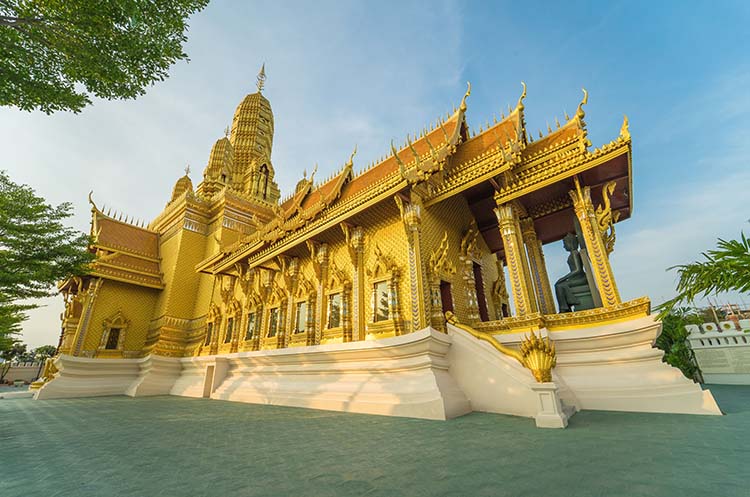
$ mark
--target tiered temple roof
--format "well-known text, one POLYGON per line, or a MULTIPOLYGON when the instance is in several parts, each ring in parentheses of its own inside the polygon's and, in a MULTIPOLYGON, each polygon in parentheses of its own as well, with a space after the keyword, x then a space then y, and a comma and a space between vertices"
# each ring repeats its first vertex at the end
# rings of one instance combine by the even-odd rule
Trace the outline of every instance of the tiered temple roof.
POLYGON ((141 286, 160 289, 164 287, 160 268, 159 247, 159 237, 158 233, 128 221, 113 217, 104 213, 91 200, 92 210, 92 234, 93 242, 91 249, 98 255, 92 267, 91 275, 113 280, 130 283, 141 286))

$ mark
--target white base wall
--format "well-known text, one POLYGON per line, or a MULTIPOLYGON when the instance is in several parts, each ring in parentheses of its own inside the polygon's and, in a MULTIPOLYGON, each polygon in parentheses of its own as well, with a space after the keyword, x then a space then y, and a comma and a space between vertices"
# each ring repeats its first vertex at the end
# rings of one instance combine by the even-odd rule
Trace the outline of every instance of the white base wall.
MULTIPOLYGON (((60 373, 34 394, 39 399, 112 395, 174 395, 362 413, 432 419, 449 419, 475 410, 536 418, 537 427, 564 427, 575 409, 612 410, 696 414, 721 414, 712 395, 660 360, 663 353, 651 346, 660 329, 660 323, 648 317, 621 323, 553 332, 558 358, 551 383, 537 384, 529 371, 488 344, 448 324, 448 335, 429 329, 407 335, 379 340, 177 359, 151 356, 141 359, 95 359, 61 356, 55 360, 60 373)), ((498 340, 509 345, 518 345, 521 335, 497 335, 498 340)))
POLYGON ((53 380, 47 382, 34 394, 34 398, 41 400, 63 398, 120 395, 124 395, 130 387, 139 377, 143 365, 148 362, 150 358, 134 359, 95 359, 60 355, 55 360, 55 365, 58 370, 53 380))
POLYGON ((538 411, 538 396, 531 388, 537 383, 531 373, 513 358, 503 355, 486 342, 478 339, 448 323, 448 333, 454 342, 449 353, 450 372, 471 403, 472 409, 477 411, 507 414, 528 417, 535 417, 538 411))
MULTIPOLYGON (((652 346, 661 329, 661 323, 651 316, 607 325, 556 331, 550 335, 556 346, 557 362, 553 377, 562 389, 561 396, 566 402, 574 403, 580 409, 718 415, 722 414, 710 391, 701 389, 700 385, 684 377, 680 370, 662 362, 663 352, 652 346)), ((517 345, 521 339, 521 335, 495 335, 498 340, 508 345, 517 345)), ((543 336, 549 334, 543 329, 543 336)))
POLYGON ((469 402, 448 372, 449 367, 447 355, 452 339, 430 328, 412 334, 381 340, 317 346, 188 358, 182 360, 183 372, 170 391, 172 395, 199 397, 263 404, 268 404, 361 413, 434 419, 449 419, 472 411, 469 402))

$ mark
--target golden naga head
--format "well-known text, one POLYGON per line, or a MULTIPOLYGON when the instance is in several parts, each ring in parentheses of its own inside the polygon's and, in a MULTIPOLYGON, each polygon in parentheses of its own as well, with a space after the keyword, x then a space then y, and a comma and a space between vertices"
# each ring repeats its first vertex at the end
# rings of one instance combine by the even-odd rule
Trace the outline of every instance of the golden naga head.
POLYGON ((523 340, 520 346, 520 350, 522 357, 522 364, 532 372, 537 382, 548 382, 552 381, 552 369, 556 364, 556 355, 554 343, 550 341, 549 337, 545 339, 531 332, 530 335, 523 340))

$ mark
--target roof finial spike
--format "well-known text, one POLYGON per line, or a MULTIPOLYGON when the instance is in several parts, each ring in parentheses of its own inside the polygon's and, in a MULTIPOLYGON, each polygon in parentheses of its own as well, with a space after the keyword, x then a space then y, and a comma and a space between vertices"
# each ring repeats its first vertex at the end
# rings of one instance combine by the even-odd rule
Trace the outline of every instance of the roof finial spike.
POLYGON ((540 140, 543 136, 543 132, 542 134, 541 128, 538 132, 539 134, 539 135, 540 140))
POLYGON ((558 130, 561 126, 559 121, 556 115, 555 117, 555 121, 556 127, 558 130))
POLYGON ((498 119, 497 119, 496 115, 493 115, 493 124, 497 124, 498 123, 498 119))
POLYGON ((265 63, 263 63, 259 73, 258 72, 257 81, 257 86, 258 92, 262 92, 266 80, 265 67, 265 63))
POLYGON ((570 119, 570 118, 566 110, 564 110, 564 116, 566 121, 569 121, 570 119))
POLYGON ((512 112, 512 110, 510 104, 508 104, 508 109, 507 109, 509 116, 512 112))
POLYGON ((93 191, 92 189, 89 193, 88 198, 89 203, 91 204, 93 209, 98 210, 99 210, 93 200, 93 191))
POLYGON ((523 89, 522 93, 519 98, 517 104, 517 108, 521 110, 525 109, 524 108, 523 101, 525 99, 527 92, 527 88, 525 82, 521 81, 521 82, 523 89))
POLYGON ((189 176, 190 172, 190 167, 189 162, 184 169, 185 173, 185 176, 189 176))
POLYGON ((550 126, 549 122, 545 123, 547 124, 547 130, 550 135, 552 132, 552 130, 550 126))
POLYGON ((460 106, 460 110, 464 113, 467 109, 466 103, 466 99, 470 96, 471 92, 471 83, 467 81, 467 90, 465 94, 462 99, 460 106))
POLYGON ((357 153, 358 147, 356 143, 355 146, 351 154, 347 163, 347 166, 353 166, 353 160, 357 153))
POLYGON ((576 116, 579 120, 581 120, 585 117, 585 113, 582 107, 588 103, 588 93, 586 89, 582 87, 582 89, 584 96, 582 100, 577 107, 576 116))
POLYGON ((505 118, 505 116, 504 112, 501 112, 501 120, 504 120, 505 118))
POLYGON ((622 126, 621 125, 620 136, 625 140, 629 140, 631 136, 629 130, 629 122, 628 117, 624 114, 624 118, 622 126))

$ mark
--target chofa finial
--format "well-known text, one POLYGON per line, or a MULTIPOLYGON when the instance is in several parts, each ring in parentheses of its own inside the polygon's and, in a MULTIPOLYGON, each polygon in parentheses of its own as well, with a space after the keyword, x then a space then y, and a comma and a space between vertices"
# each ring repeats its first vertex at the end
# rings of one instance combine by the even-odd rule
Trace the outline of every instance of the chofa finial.
POLYGON ((93 190, 91 190, 88 195, 88 200, 89 202, 95 210, 99 211, 99 210, 95 203, 93 199, 93 190))
POLYGON ((259 93, 263 90, 266 79, 265 68, 265 63, 263 63, 259 73, 257 77, 257 87, 259 93))
POLYGON ((586 89, 582 87, 582 89, 584 96, 582 100, 579 104, 577 108, 576 115, 579 119, 583 119, 585 117, 585 113, 583 109, 583 105, 586 105, 588 102, 588 93, 586 89))
POLYGON ((527 87, 525 83, 526 82, 521 81, 521 82, 523 89, 522 93, 519 98, 517 104, 517 108, 522 109, 524 108, 523 104, 523 100, 526 98, 527 92, 527 87))
POLYGON ((471 93, 471 83, 467 81, 467 90, 465 94, 462 99, 459 109, 463 112, 467 111, 466 100, 470 95, 471 93))

